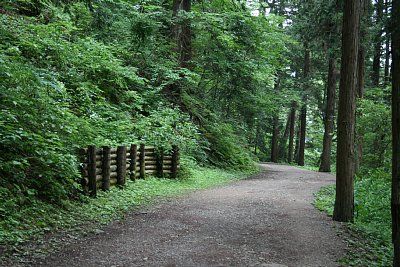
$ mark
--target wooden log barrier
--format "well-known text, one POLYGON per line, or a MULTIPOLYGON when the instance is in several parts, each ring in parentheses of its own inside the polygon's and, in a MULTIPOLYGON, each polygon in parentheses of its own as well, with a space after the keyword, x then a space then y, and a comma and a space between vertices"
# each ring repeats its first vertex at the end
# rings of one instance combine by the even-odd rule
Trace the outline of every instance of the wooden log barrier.
POLYGON ((111 186, 116 185, 120 187, 124 186, 126 182, 126 175, 128 174, 130 179, 134 180, 138 178, 144 179, 146 175, 155 175, 159 177, 163 177, 167 175, 172 178, 177 178, 179 167, 180 154, 178 146, 173 146, 172 153, 165 154, 164 151, 158 151, 153 147, 146 147, 143 143, 139 146, 133 144, 128 147, 124 146, 120 146, 115 149, 105 145, 102 149, 97 149, 93 144, 86 149, 82 149, 79 153, 80 159, 80 169, 82 177, 82 185, 86 193, 96 198, 98 187, 105 191, 109 190, 111 186))
POLYGON ((90 196, 95 197, 96 197, 97 193, 96 173, 96 148, 93 144, 88 147, 87 153, 87 157, 88 163, 87 164, 88 177, 89 181, 88 188, 90 196))
POLYGON ((137 145, 131 145, 130 148, 130 164, 129 168, 130 172, 130 179, 134 181, 136 180, 136 169, 137 151, 137 145))
POLYGON ((145 146, 146 145, 142 144, 140 146, 140 154, 139 158, 140 170, 140 178, 143 179, 145 178, 145 153, 146 155, 145 150, 145 146))
POLYGON ((179 155, 179 148, 177 146, 173 146, 171 164, 171 178, 177 178, 178 167, 179 155))
POLYGON ((163 174, 164 166, 164 151, 162 150, 160 150, 157 156, 157 176, 159 177, 163 177, 164 173, 163 174))
POLYGON ((111 169, 110 171, 111 163, 111 149, 109 146, 105 146, 103 147, 102 162, 102 190, 106 191, 110 190, 110 175, 111 169))
POLYGON ((126 168, 126 146, 119 146, 117 149, 117 184, 120 188, 121 187, 125 184, 126 168))

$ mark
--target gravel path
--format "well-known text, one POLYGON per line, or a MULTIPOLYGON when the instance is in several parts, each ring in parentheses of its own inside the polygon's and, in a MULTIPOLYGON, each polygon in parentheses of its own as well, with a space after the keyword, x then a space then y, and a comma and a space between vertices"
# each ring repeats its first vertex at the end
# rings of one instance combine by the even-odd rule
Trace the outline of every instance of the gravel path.
POLYGON ((34 266, 206 266, 333 266, 340 266, 336 261, 344 254, 344 245, 337 233, 341 226, 311 206, 313 195, 321 186, 335 182, 332 175, 313 172, 293 167, 270 164, 262 164, 264 171, 250 178, 217 188, 195 192, 185 197, 162 202, 139 213, 128 214, 125 219, 111 224, 103 229, 103 233, 95 234, 67 246, 63 251, 49 256, 41 262, 36 262, 34 266))

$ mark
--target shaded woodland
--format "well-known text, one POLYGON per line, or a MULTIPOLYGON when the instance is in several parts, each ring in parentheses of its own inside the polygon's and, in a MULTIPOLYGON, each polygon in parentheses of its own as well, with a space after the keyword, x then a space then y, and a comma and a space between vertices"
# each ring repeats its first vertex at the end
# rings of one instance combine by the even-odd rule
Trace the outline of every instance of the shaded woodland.
POLYGON ((255 170, 257 161, 269 161, 307 166, 323 172, 335 172, 337 177, 336 198, 334 189, 325 189, 327 202, 332 208, 333 219, 354 223, 367 236, 373 236, 379 244, 371 245, 372 262, 378 262, 382 266, 400 266, 400 138, 399 134, 400 98, 400 8, 398 0, 354 1, 315 0, 311 1, 279 0, 252 1, 132 0, 18 0, 0 2, 0 210, 1 245, 25 241, 17 233, 6 229, 29 229, 31 223, 22 219, 42 205, 64 208, 68 202, 79 203, 82 199, 81 176, 79 172, 79 149, 92 145, 100 147, 143 143, 170 152, 173 146, 179 147, 181 154, 182 179, 198 166, 212 166, 216 168, 240 170, 255 170), (395 243, 394 249, 388 244, 378 247, 390 239, 395 243))

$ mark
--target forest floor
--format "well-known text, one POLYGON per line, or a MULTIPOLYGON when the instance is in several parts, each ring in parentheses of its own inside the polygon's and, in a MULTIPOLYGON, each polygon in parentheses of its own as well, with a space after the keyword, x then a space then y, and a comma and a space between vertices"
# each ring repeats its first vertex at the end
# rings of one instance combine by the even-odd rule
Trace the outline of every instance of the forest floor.
POLYGON ((288 166, 269 164, 262 164, 263 172, 246 179, 208 190, 201 190, 182 197, 164 200, 126 215, 125 218, 106 226, 99 232, 65 245, 61 251, 49 255, 45 258, 30 262, 29 266, 215 266, 341 266, 337 261, 345 254, 345 245, 342 241, 342 226, 312 206, 313 195, 320 187, 334 182, 334 176, 288 166))

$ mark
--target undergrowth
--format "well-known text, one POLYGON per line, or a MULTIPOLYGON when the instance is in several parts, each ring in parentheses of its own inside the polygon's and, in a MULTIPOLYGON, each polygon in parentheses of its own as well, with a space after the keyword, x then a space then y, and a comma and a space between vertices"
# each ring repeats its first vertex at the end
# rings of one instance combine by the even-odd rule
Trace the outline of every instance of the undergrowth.
MULTIPOLYGON (((342 259, 341 263, 346 266, 392 266, 392 261, 393 257, 392 253, 391 234, 390 199, 390 177, 389 173, 382 170, 376 170, 356 179, 355 186, 355 212, 354 223, 346 225, 350 236, 344 241, 347 243, 348 249, 346 256, 342 259)), ((334 207, 335 197, 335 186, 331 185, 322 188, 315 196, 314 206, 320 210, 325 212, 332 217, 334 207)))
MULTIPOLYGON (((93 224, 98 226, 106 224, 121 217, 129 210, 150 202, 159 197, 165 197, 178 196, 196 189, 202 189, 239 179, 249 173, 236 171, 234 172, 217 169, 198 167, 190 169, 190 178, 175 179, 163 179, 150 177, 144 180, 128 181, 124 189, 113 188, 108 192, 99 192, 98 197, 94 199, 85 197, 79 201, 65 201, 62 207, 41 201, 33 197, 27 201, 33 201, 28 208, 10 213, 0 221, 0 245, 10 252, 23 249, 24 244, 35 239, 39 239, 49 232, 66 231, 87 231, 85 225, 93 224)), ((93 230, 93 226, 88 228, 93 230)))

